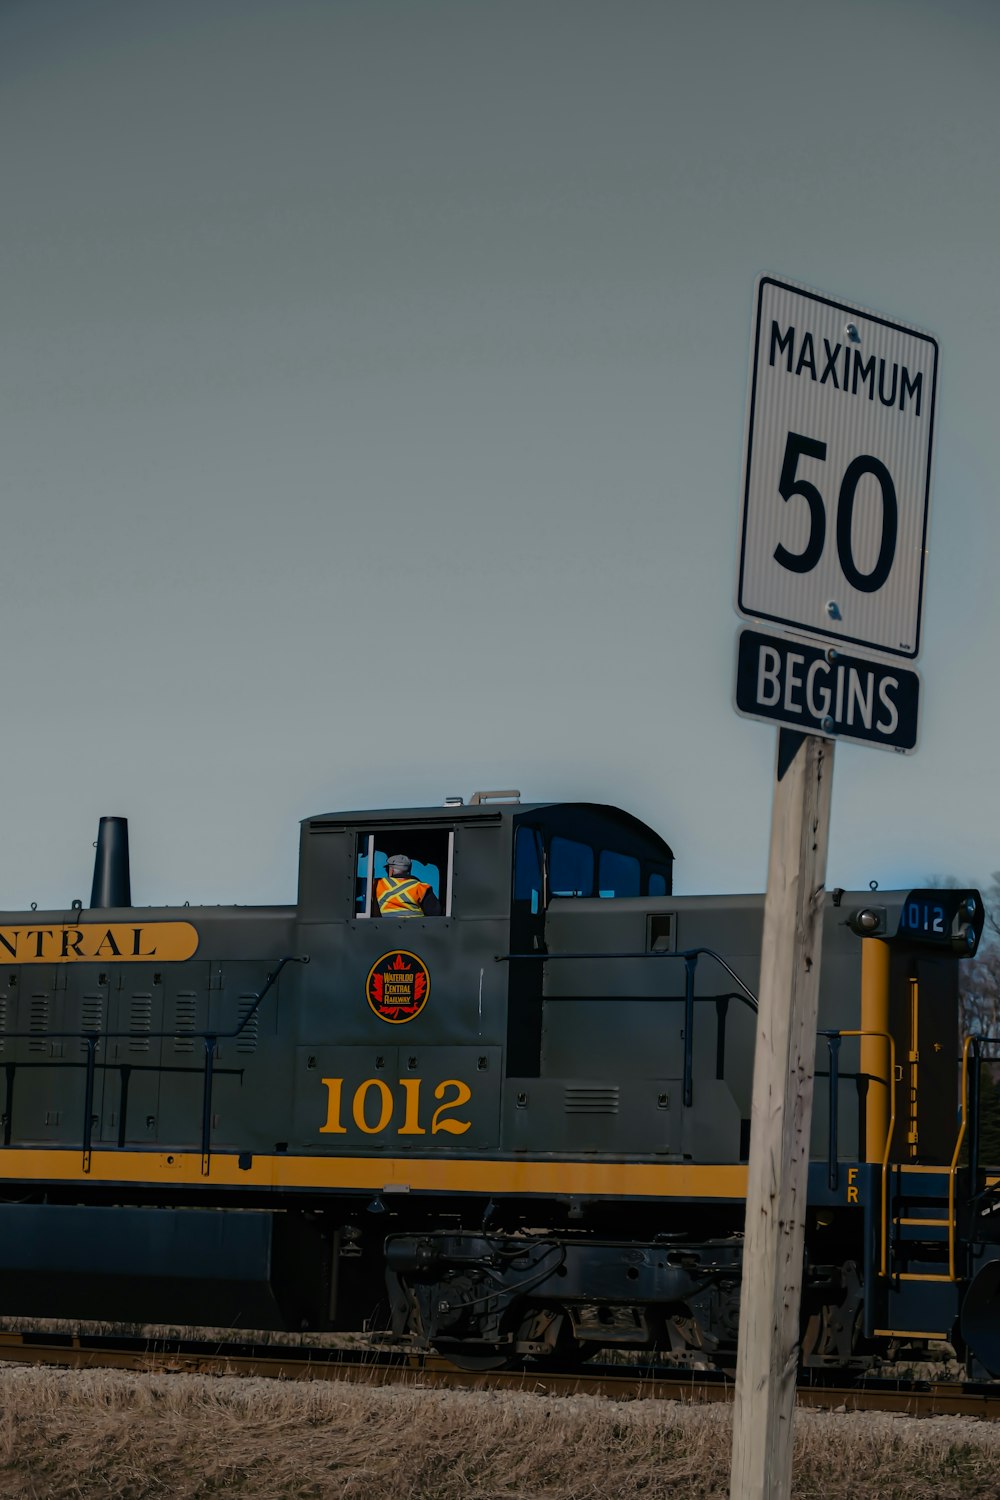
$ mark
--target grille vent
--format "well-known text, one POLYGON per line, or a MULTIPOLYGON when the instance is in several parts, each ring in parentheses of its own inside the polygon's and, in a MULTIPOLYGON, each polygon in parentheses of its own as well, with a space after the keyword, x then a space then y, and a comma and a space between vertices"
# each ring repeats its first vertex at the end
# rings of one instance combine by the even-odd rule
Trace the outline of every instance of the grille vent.
POLYGON ((191 1053, 194 1049, 194 1040, 185 1034, 195 1032, 198 996, 195 991, 179 992, 176 998, 174 1027, 175 1033, 175 1051, 179 1053, 191 1053))
POLYGON ((0 996, 0 1053, 5 1052, 5 1043, 4 1034, 7 1029, 7 1006, 8 998, 5 993, 0 996))
MULTIPOLYGON (((83 994, 81 1006, 81 1030, 92 1033, 99 1032, 103 1029, 104 1010, 104 998, 103 993, 83 994)), ((84 1042, 80 1042, 80 1050, 86 1052, 88 1045, 84 1042)))
MULTIPOLYGON (((47 994, 34 994, 30 997, 29 1010, 29 1032, 39 1037, 48 1031, 48 1014, 49 1004, 47 994)), ((29 1041, 29 1052, 46 1052, 46 1043, 41 1039, 29 1041)))
MULTIPOLYGON (((258 1010, 253 1015, 247 1025, 240 1033, 236 1039, 236 1051, 240 1053, 255 1053, 257 1048, 259 1031, 259 1023, 260 1015, 258 1010)), ((256 1002, 256 995, 245 995, 240 997, 238 1009, 238 1025, 242 1023, 244 1019, 250 1012, 256 1002)))
POLYGON ((129 1053, 148 1053, 150 1045, 148 1038, 134 1033, 149 1033, 151 1028, 152 1000, 152 993, 135 993, 131 996, 129 1023, 129 1031, 134 1034, 129 1037, 128 1046, 129 1053))
POLYGON ((567 1086, 564 1090, 564 1107, 567 1114, 617 1114, 619 1106, 619 1086, 607 1085, 605 1086, 567 1086))

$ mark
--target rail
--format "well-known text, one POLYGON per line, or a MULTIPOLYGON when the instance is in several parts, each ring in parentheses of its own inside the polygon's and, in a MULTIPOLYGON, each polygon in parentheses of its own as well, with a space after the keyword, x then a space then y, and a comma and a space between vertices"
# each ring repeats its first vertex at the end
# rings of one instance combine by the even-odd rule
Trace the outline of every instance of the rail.
MULTIPOLYGON (((93 1134, 93 1105, 95 1078, 98 1067, 96 1055, 100 1042, 133 1038, 140 1034, 143 1040, 201 1039, 205 1055, 203 1075, 201 1135, 201 1174, 206 1177, 210 1170, 212 1099, 216 1070, 214 1066, 215 1051, 219 1041, 235 1039, 242 1034, 258 1011, 262 1002, 289 963, 309 963, 309 955, 284 955, 267 975, 263 986, 253 997, 253 1003, 234 1030, 174 1031, 149 1032, 88 1030, 44 1033, 47 1040, 80 1040, 86 1047, 83 1130, 82 1135, 82 1170, 86 1175, 91 1169, 93 1134)), ((7 1094, 4 1112, 5 1146, 10 1144, 13 1080, 18 1064, 9 1062, 6 1066, 7 1094)), ((119 1146, 123 1145, 124 1113, 127 1097, 127 1075, 132 1071, 130 1067, 122 1067, 123 1082, 119 1129, 119 1146)), ((38 1032, 4 1032, 4 1040, 38 1040, 38 1032)), ((109 1064, 100 1064, 101 1071, 107 1071, 109 1064)))
MULTIPOLYGON (((693 1052, 694 1006, 698 1000, 718 1003, 722 1000, 739 999, 756 1013, 758 1009, 758 999, 731 966, 715 950, 700 947, 686 950, 656 950, 591 952, 587 951, 510 953, 495 955, 495 962, 529 961, 546 962, 565 960, 588 960, 592 961, 630 959, 684 960, 686 968, 684 997, 661 995, 628 997, 633 1000, 643 1000, 656 1003, 683 1002, 685 1008, 683 1078, 683 1104, 689 1109, 693 1102, 693 1052), (703 956, 718 963, 740 988, 742 994, 722 996, 694 996, 697 962, 703 956)), ((547 1001, 558 1003, 562 1000, 584 1001, 604 997, 570 996, 547 996, 547 1001)))
MULTIPOLYGON (((43 1332, 0 1332, 0 1364, 133 1370, 144 1374, 183 1371, 205 1377, 265 1377, 285 1381, 356 1381, 366 1388, 393 1384, 525 1392, 546 1396, 599 1395, 608 1401, 671 1400, 691 1405, 733 1401, 733 1380, 718 1370, 661 1363, 607 1365, 596 1360, 583 1366, 540 1361, 518 1368, 482 1370, 460 1369, 441 1356, 418 1347, 386 1350, 376 1346, 337 1346, 331 1341, 291 1344, 255 1343, 253 1334, 206 1337, 205 1330, 189 1330, 189 1337, 137 1336, 120 1332, 58 1332, 50 1328, 43 1332)), ((862 1371, 852 1384, 813 1378, 801 1379, 796 1388, 796 1405, 840 1411, 877 1410, 916 1416, 953 1414, 995 1421, 1000 1417, 1000 1386, 995 1382, 977 1384, 874 1376, 862 1371)))

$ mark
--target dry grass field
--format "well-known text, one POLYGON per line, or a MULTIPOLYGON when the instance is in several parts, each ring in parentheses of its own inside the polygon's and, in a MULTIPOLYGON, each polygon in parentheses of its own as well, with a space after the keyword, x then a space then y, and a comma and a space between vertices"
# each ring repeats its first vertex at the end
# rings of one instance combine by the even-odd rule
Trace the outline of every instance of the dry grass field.
MULTIPOLYGON (((0 1497, 118 1497, 122 1500, 191 1500, 202 1496, 237 1495, 260 1500, 334 1496, 357 1500, 502 1500, 578 1500, 637 1496, 724 1500, 727 1490, 731 1412, 724 1405, 692 1410, 673 1403, 610 1404, 598 1398, 498 1394, 161 1374, 80 1373, 13 1367, 0 1370, 0 1497)), ((922 1419, 802 1411, 797 1415, 796 1497, 953 1500, 1000 1495, 1000 1429, 963 1418, 922 1419)))

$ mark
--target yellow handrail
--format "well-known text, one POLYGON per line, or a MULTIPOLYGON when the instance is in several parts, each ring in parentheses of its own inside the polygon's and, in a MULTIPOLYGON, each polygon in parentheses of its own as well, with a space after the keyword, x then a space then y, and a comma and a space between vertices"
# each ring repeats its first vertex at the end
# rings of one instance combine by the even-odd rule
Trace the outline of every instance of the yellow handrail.
POLYGON ((960 1125, 949 1172, 949 1276, 952 1281, 958 1280, 955 1273, 955 1241, 956 1237, 955 1210, 955 1198, 958 1163, 968 1124, 968 1092, 967 1087, 969 1050, 977 1038, 971 1035, 966 1035, 963 1044, 960 1093, 961 1101, 960 1125))

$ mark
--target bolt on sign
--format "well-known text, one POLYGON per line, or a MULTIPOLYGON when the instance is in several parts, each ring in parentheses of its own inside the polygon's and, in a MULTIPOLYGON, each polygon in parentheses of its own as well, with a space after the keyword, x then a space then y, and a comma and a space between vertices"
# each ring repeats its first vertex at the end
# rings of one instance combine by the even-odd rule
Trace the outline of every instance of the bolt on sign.
POLYGON ((739 614, 789 631, 901 658, 915 658, 919 652, 939 346, 928 334, 768 275, 757 283, 746 435, 737 604, 739 614))
POLYGON ((744 629, 739 632, 734 697, 736 711, 744 716, 799 729, 806 733, 909 753, 917 744, 920 675, 893 662, 863 658, 806 640, 794 640, 767 632, 744 629))

